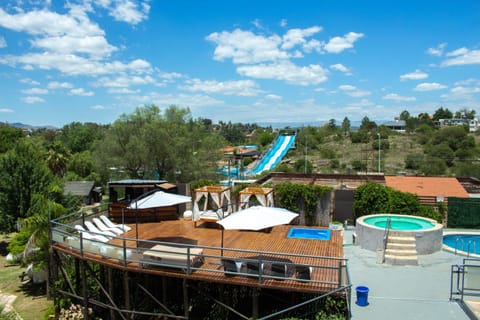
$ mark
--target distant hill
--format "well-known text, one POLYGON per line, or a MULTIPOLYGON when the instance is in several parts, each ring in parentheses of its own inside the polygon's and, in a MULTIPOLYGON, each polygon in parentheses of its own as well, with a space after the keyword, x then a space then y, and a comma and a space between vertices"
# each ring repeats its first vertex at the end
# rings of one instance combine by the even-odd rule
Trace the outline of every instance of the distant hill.
POLYGON ((43 129, 52 130, 56 130, 59 128, 55 128, 57 127, 47 125, 43 126, 36 126, 20 123, 16 122, 14 123, 10 123, 0 122, 0 125, 6 125, 17 128, 25 130, 36 130, 43 129))

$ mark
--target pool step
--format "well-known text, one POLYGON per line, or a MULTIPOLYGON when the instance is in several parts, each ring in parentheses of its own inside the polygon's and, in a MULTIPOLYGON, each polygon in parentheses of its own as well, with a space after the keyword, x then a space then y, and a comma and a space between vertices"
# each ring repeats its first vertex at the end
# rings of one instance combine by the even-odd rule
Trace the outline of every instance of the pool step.
POLYGON ((418 260, 416 248, 416 241, 415 237, 411 236, 393 235, 393 234, 389 236, 387 244, 387 248, 385 252, 385 263, 396 265, 418 265, 418 260))

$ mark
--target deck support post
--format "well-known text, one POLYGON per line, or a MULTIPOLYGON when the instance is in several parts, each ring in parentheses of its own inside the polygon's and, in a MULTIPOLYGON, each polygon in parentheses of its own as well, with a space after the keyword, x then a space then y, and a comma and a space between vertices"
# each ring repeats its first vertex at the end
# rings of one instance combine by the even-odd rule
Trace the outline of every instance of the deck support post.
MULTIPOLYGON (((110 296, 113 297, 114 293, 114 286, 112 268, 107 268, 108 287, 108 291, 110 296)), ((111 319, 115 319, 115 311, 112 309, 110 309, 110 317, 111 319)))
POLYGON ((124 301, 125 307, 127 310, 130 310, 130 294, 129 279, 129 275, 128 271, 124 271, 123 276, 124 297, 124 301))
POLYGON ((187 280, 185 277, 183 280, 183 297, 184 311, 184 315, 186 319, 189 319, 189 302, 188 289, 188 285, 187 280))
MULTIPOLYGON (((161 277, 162 291, 162 299, 163 305, 166 305, 167 303, 167 280, 165 276, 163 276, 161 277)), ((164 317, 165 320, 167 320, 167 317, 164 317)))
POLYGON ((87 281, 86 264, 87 262, 82 260, 80 263, 80 266, 82 278, 82 285, 83 305, 83 313, 84 319, 89 320, 90 318, 89 314, 88 313, 88 294, 87 281))
POLYGON ((259 293, 260 289, 256 288, 252 288, 252 319, 257 319, 258 317, 259 311, 258 306, 259 308, 259 293))

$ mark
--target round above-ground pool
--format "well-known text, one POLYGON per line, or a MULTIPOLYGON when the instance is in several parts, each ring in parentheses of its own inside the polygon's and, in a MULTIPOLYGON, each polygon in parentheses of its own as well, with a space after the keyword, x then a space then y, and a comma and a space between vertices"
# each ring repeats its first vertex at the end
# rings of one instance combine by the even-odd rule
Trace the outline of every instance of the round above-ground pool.
POLYGON ((422 217, 392 214, 379 214, 363 216, 356 220, 356 242, 363 248, 375 251, 379 249, 383 249, 383 240, 388 219, 390 219, 390 225, 389 236, 413 236, 416 240, 416 248, 418 254, 429 254, 441 250, 442 246, 442 238, 443 226, 434 220, 422 217))
POLYGON ((467 255, 476 257, 480 257, 480 233, 476 233, 473 231, 446 231, 443 236, 443 246, 444 250, 452 252, 456 254, 467 255))

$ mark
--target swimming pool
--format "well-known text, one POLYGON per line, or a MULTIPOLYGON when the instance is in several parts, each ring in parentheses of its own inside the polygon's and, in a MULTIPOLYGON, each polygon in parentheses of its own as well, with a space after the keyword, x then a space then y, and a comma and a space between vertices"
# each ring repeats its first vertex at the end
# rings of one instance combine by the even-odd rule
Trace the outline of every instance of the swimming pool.
POLYGON ((471 254, 480 255, 480 234, 466 233, 450 233, 452 234, 447 234, 443 236, 443 241, 444 249, 460 254, 468 255, 471 254))
POLYGON ((431 220, 427 220, 422 218, 412 216, 392 215, 375 215, 370 217, 363 220, 366 224, 385 229, 388 219, 390 219, 390 228, 393 230, 422 230, 429 229, 433 228, 435 224, 431 220))
POLYGON ((406 236, 415 238, 417 254, 429 254, 441 250, 442 246, 442 238, 443 226, 435 221, 427 218, 415 216, 392 214, 379 214, 377 215, 367 215, 356 219, 356 243, 363 248, 374 251, 385 248, 383 242, 387 220, 390 219, 391 225, 389 232, 389 236, 406 236))
POLYGON ((316 240, 330 240, 330 230, 328 229, 303 228, 293 227, 291 227, 289 231, 287 238, 313 239, 316 240))

